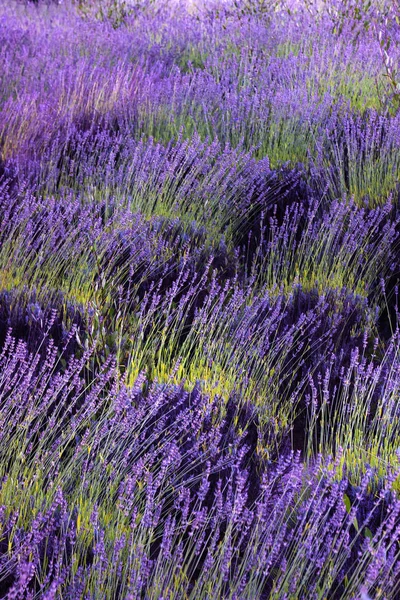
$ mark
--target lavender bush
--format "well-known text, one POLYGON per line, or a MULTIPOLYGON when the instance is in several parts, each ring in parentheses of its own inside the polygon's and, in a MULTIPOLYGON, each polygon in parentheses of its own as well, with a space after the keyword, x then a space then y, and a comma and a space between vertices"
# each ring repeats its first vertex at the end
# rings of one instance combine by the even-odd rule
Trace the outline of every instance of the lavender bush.
POLYGON ((394 600, 400 597, 400 333, 399 329, 400 225, 399 19, 396 2, 357 0, 217 0, 210 2, 99 0, 65 2, 0 0, 0 483, 0 599, 162 600, 205 599, 255 600, 394 600))

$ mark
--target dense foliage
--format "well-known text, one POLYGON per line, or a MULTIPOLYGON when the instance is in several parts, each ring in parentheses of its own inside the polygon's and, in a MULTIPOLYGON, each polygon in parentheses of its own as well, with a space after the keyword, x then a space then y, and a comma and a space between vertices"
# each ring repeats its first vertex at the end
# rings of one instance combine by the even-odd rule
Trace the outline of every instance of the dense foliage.
POLYGON ((0 599, 236 600, 394 600, 400 597, 400 350, 398 279, 400 274, 400 9, 394 1, 342 0, 218 0, 201 4, 148 0, 32 1, 0 0, 0 599))

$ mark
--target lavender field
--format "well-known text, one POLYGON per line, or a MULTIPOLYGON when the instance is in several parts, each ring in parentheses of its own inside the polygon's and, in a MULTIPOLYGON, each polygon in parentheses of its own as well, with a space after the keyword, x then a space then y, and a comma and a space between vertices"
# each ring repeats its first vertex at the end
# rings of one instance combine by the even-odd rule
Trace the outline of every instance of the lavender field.
POLYGON ((0 0, 0 598, 15 600, 400 600, 400 119, 400 4, 395 0, 214 0, 186 3, 164 0, 0 0))

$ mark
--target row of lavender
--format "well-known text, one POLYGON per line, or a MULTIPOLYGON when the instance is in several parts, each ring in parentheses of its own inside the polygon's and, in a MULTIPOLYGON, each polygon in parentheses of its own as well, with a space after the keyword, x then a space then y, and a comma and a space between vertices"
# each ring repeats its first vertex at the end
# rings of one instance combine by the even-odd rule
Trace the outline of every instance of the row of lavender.
POLYGON ((398 281, 400 258, 399 168, 398 21, 392 5, 345 0, 292 6, 276 2, 235 2, 193 12, 153 3, 97 2, 64 6, 49 2, 3 4, 0 20, 0 152, 0 598, 143 598, 318 599, 396 598, 400 592, 399 412, 400 370, 398 281))
POLYGON ((319 188, 334 196, 351 195, 361 202, 380 203, 397 192, 399 119, 397 115, 400 80, 397 72, 399 35, 395 9, 376 15, 371 3, 346 0, 345 5, 355 5, 353 17, 338 25, 338 16, 328 11, 318 16, 299 11, 293 16, 282 10, 269 19, 245 18, 222 10, 199 16, 178 12, 171 18, 166 17, 162 8, 137 17, 130 25, 114 30, 109 21, 96 23, 72 12, 65 21, 65 12, 52 5, 45 11, 21 15, 13 8, 5 9, 2 19, 1 40, 3 70, 0 115, 3 157, 23 163, 27 155, 39 159, 52 147, 54 154, 47 159, 54 167, 73 128, 77 126, 87 130, 99 124, 115 132, 154 139, 166 144, 181 134, 187 137, 194 133, 236 147, 241 144, 258 158, 267 156, 273 167, 282 162, 302 163, 319 188))

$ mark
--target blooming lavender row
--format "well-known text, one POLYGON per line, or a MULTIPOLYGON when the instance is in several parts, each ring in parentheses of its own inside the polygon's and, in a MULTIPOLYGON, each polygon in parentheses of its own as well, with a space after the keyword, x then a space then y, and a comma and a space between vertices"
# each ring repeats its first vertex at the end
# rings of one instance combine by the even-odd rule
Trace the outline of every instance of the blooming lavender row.
POLYGON ((175 384, 151 384, 145 394, 146 378, 142 375, 128 389, 109 360, 89 386, 82 372, 91 350, 79 359, 70 360, 63 373, 54 374, 58 359, 55 345, 50 343, 45 362, 40 364, 24 345, 8 335, 1 355, 1 510, 1 590, 8 598, 33 597, 57 598, 106 597, 142 598, 221 597, 232 598, 316 598, 325 595, 356 597, 360 583, 385 590, 385 598, 398 593, 399 502, 390 488, 398 472, 393 471, 375 496, 369 491, 374 475, 370 468, 356 487, 345 477, 338 478, 342 450, 333 459, 317 455, 307 466, 291 453, 273 463, 262 459, 258 451, 257 415, 251 405, 238 406, 217 396, 211 401, 195 387, 190 393, 175 384))
POLYGON ((29 12, 31 26, 27 27, 17 8, 5 10, 0 34, 3 55, 2 102, 0 109, 0 125, 4 158, 20 160, 25 153, 39 156, 55 137, 62 148, 71 129, 77 124, 87 129, 93 124, 105 121, 112 130, 129 132, 136 137, 151 136, 166 143, 181 132, 186 136, 194 133, 236 146, 242 142, 247 149, 254 148, 257 157, 268 156, 273 166, 283 161, 306 164, 328 188, 332 195, 348 193, 373 204, 383 201, 390 192, 395 193, 399 170, 399 124, 396 112, 398 93, 395 69, 398 37, 395 14, 387 10, 375 15, 367 11, 364 19, 347 18, 349 31, 336 25, 333 10, 319 17, 301 11, 292 16, 282 9, 265 25, 265 20, 213 12, 199 21, 198 15, 165 13, 161 8, 144 11, 115 32, 108 22, 92 22, 64 8, 54 7, 47 12, 29 12), (332 43, 327 42, 324 31, 331 31, 332 43))

